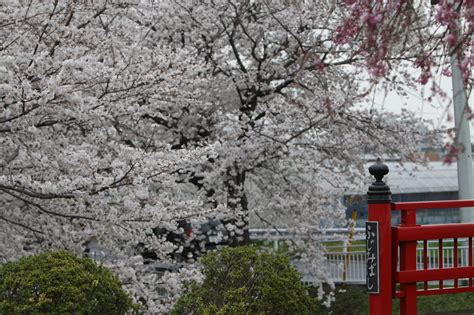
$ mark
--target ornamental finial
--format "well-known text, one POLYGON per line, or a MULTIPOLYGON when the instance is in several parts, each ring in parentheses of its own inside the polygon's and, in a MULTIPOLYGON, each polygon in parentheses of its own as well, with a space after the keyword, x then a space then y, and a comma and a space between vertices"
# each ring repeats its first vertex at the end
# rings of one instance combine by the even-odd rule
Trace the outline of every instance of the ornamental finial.
POLYGON ((389 170, 388 166, 386 164, 382 163, 381 158, 379 157, 374 164, 369 167, 369 173, 372 175, 376 178, 376 182, 382 182, 383 177, 388 174, 389 170))
POLYGON ((368 194, 368 203, 391 203, 391 192, 389 186, 382 180, 384 176, 389 173, 389 169, 387 165, 382 162, 380 158, 377 158, 377 160, 374 164, 369 167, 369 171, 371 175, 375 177, 376 181, 372 183, 369 187, 368 194))

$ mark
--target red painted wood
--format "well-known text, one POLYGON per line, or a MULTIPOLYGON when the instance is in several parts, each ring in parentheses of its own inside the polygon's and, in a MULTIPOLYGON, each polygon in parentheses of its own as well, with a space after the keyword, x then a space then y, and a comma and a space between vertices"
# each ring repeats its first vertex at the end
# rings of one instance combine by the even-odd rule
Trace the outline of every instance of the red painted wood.
POLYGON ((453 208, 470 207, 474 207, 474 200, 448 200, 444 201, 440 201, 408 202, 404 202, 392 203, 392 210, 405 210, 420 209, 453 208))
POLYGON ((403 283, 420 282, 438 280, 444 280, 466 278, 474 277, 474 266, 469 267, 445 268, 439 269, 419 270, 415 270, 399 271, 395 277, 395 281, 399 283, 403 283))
POLYGON ((397 236, 399 241, 403 241, 422 240, 452 238, 470 237, 474 235, 474 224, 470 223, 463 224, 449 224, 435 225, 409 226, 397 226, 397 236))
POLYGON ((428 225, 421 226, 416 224, 416 209, 423 209, 474 207, 474 200, 465 200, 453 201, 416 202, 410 202, 386 204, 369 204, 369 221, 379 221, 379 229, 380 259, 379 263, 380 283, 380 295, 370 295, 370 314, 389 314, 392 306, 392 298, 400 298, 400 313, 404 315, 416 315, 417 296, 460 293, 465 292, 474 292, 473 280, 474 276, 473 249, 474 223, 458 224, 428 225), (428 243, 430 239, 439 239, 438 269, 428 269, 428 243), (468 237, 469 249, 468 266, 458 266, 458 238, 468 237), (452 266, 448 268, 443 262, 443 242, 445 238, 454 239, 454 258, 452 266), (416 255, 417 241, 423 241, 423 270, 416 270, 417 266, 416 255), (401 224, 390 228, 391 210, 401 210, 401 224), (469 278, 469 287, 459 287, 458 279, 469 278), (440 281, 439 288, 431 289, 427 286, 429 281, 440 281), (443 288, 443 280, 454 280, 454 287, 443 288), (417 282, 424 282, 423 289, 417 290, 417 282), (400 271, 397 271, 398 257, 400 261, 400 271), (400 285, 400 289, 395 288, 398 282, 400 285))
POLYGON ((391 206, 390 202, 385 204, 368 204, 368 221, 375 221, 379 222, 379 286, 380 294, 369 294, 370 314, 374 315, 383 314, 390 314, 392 309, 392 258, 391 229, 391 206))
MULTIPOLYGON (((416 296, 417 286, 416 282, 405 282, 400 284, 400 291, 404 291, 404 296, 400 300, 400 315, 409 315, 416 314, 417 310, 417 298, 416 296)), ((409 271, 416 271, 416 255, 417 241, 413 239, 412 241, 400 242, 400 272, 409 271)), ((401 223, 400 227, 416 227, 416 210, 412 209, 401 213, 401 223)))

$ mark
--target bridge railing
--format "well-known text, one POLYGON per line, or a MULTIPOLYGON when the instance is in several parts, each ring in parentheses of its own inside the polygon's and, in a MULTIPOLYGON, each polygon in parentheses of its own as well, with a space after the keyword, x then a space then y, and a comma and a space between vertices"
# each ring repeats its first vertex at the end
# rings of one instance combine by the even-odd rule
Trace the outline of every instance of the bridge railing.
MULTIPOLYGON (((328 273, 331 280, 337 283, 343 283, 366 284, 366 258, 365 245, 352 247, 351 251, 343 251, 342 246, 339 251, 331 251, 326 253, 325 269, 328 273), (347 272, 343 278, 344 271, 345 267, 347 272), (347 268, 344 266, 348 260, 347 268)), ((449 246, 444 245, 442 251, 443 263, 446 268, 455 266, 455 261, 458 261, 458 266, 468 266, 469 260, 468 239, 458 241, 457 256, 456 258, 455 249, 451 241, 449 246)), ((427 243, 428 247, 426 255, 427 269, 435 269, 438 267, 440 254, 439 253, 438 240, 431 240, 427 243)), ((424 270, 425 264, 423 242, 418 242, 416 254, 416 270, 424 270)), ((445 285, 453 285, 454 280, 448 280, 444 281, 445 285)), ((399 267, 399 260, 397 263, 397 271, 399 267)))
POLYGON ((424 209, 442 209, 451 208, 474 207, 474 200, 411 202, 392 203, 390 188, 382 179, 389 171, 388 167, 379 160, 369 168, 370 174, 374 176, 376 180, 368 189, 368 220, 366 224, 366 259, 367 273, 366 282, 370 305, 370 314, 384 314, 392 311, 392 298, 400 298, 400 314, 405 315, 417 315, 417 296, 467 292, 474 292, 473 280, 474 276, 473 253, 474 223, 441 224, 423 225, 416 224, 417 210, 424 209), (401 211, 401 224, 391 226, 391 220, 393 211, 401 211), (435 247, 429 245, 435 242, 435 247), (422 254, 418 253, 421 247, 422 254))
POLYGON ((470 207, 474 207, 474 200, 459 200, 457 201, 422 202, 392 203, 392 211, 401 211, 402 224, 392 227, 392 248, 397 250, 392 257, 392 266, 396 266, 399 256, 400 263, 398 267, 392 267, 393 295, 401 300, 401 314, 416 314, 417 296, 469 292, 474 292, 473 280, 474 276, 473 251, 474 223, 430 225, 416 225, 416 209, 436 209, 470 207), (437 252, 429 245, 429 240, 437 242, 437 252), (422 255, 417 254, 417 246, 422 243, 422 255), (438 253, 437 257, 429 254, 430 251, 438 253), (450 284, 446 285, 447 280, 450 284))

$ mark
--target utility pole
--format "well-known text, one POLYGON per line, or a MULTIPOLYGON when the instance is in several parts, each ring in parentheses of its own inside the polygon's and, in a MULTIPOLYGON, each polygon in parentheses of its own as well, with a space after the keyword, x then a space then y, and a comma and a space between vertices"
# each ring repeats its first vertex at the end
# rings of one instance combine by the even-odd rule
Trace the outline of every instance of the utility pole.
MULTIPOLYGON (((454 109, 456 136, 455 141, 455 145, 461 147, 457 157, 458 193, 458 199, 474 199, 473 173, 472 164, 472 154, 470 130, 470 124, 468 118, 469 111, 464 81, 459 65, 460 61, 458 51, 453 47, 450 52, 450 56, 452 75, 453 105, 454 109)), ((474 208, 460 208, 460 222, 474 222, 474 208)), ((460 23, 458 20, 455 27, 457 29, 451 31, 456 38, 462 38, 460 23)))
MULTIPOLYGON (((457 157, 458 193, 458 199, 474 199, 473 173, 472 166, 472 154, 470 128, 468 117, 468 105, 466 92, 463 77, 459 65, 459 54, 456 46, 451 48, 450 53, 451 70, 452 74, 453 104, 454 110, 456 135, 454 145, 460 148, 457 157)), ((474 208, 460 208, 460 222, 474 222, 474 208)), ((458 20, 450 31, 455 38, 460 39, 462 35, 460 21, 458 20)), ((440 0, 431 0, 431 5, 437 5, 440 0)), ((461 3, 456 10, 459 12, 461 3)))

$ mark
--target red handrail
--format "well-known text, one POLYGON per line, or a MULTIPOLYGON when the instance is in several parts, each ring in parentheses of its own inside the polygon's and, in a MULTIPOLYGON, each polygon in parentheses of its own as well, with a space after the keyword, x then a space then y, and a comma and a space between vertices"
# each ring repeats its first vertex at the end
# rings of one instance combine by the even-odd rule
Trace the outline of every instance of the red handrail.
POLYGON ((445 200, 441 201, 433 201, 411 202, 397 202, 391 204, 391 210, 399 210, 404 211, 408 210, 425 209, 433 209, 440 208, 438 209, 450 208, 474 207, 474 200, 445 200))
MULTIPOLYGON (((421 282, 439 280, 447 280, 463 278, 468 278, 474 274, 474 267, 458 267, 454 268, 443 268, 423 270, 403 270, 398 272, 395 276, 395 281, 399 283, 414 283, 416 287, 416 282, 421 282)), ((473 290, 473 288, 470 289, 473 290)))
POLYGON ((436 239, 457 238, 470 237, 474 236, 474 223, 458 223, 456 224, 424 225, 412 226, 408 226, 400 225, 395 227, 398 241, 410 241, 427 240, 436 239))

